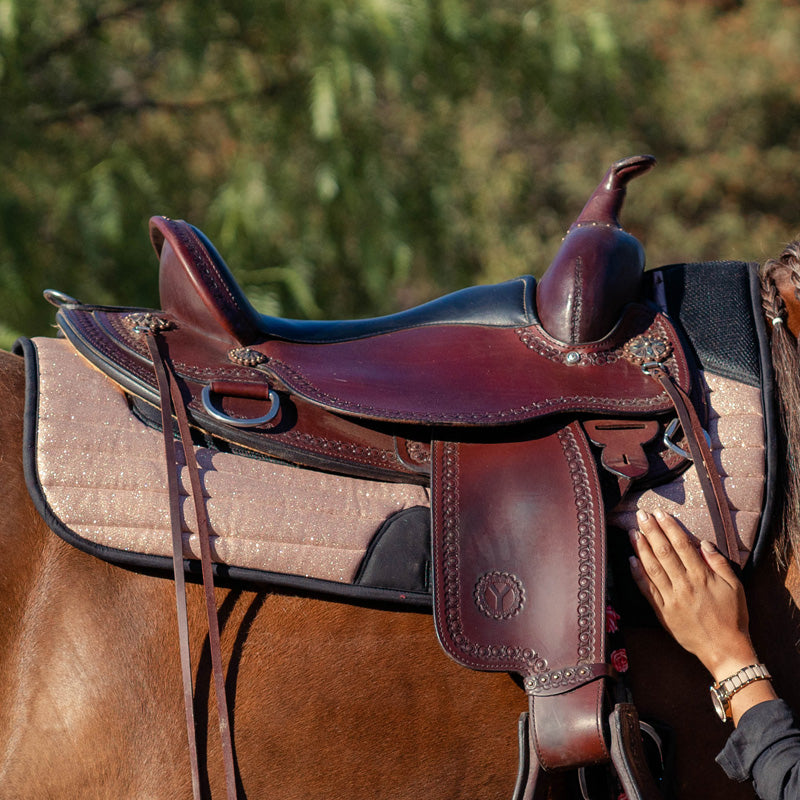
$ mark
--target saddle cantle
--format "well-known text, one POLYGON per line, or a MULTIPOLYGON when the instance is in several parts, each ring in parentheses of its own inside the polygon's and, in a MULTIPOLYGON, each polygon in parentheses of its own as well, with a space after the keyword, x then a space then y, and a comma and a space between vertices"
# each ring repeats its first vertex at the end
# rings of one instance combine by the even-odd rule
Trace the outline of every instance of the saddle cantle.
POLYGON ((76 349, 132 395, 134 402, 162 409, 162 426, 169 436, 169 399, 180 421, 184 405, 192 425, 220 439, 274 459, 345 474, 431 484, 435 624, 441 643, 451 657, 470 668, 518 672, 529 697, 529 768, 519 783, 520 796, 531 796, 539 767, 558 768, 615 760, 629 797, 652 795, 653 786, 637 767, 644 761, 630 732, 634 713, 628 703, 617 703, 610 725, 607 698, 616 676, 607 659, 605 636, 606 572, 605 495, 615 502, 635 484, 660 479, 694 461, 717 528, 720 547, 735 557, 739 549, 719 477, 703 435, 704 409, 690 358, 670 318, 641 294, 644 249, 618 222, 628 180, 652 167, 653 157, 639 156, 613 165, 586 205, 538 286, 530 276, 489 287, 473 287, 390 317, 340 322, 305 322, 264 317, 251 306, 207 237, 185 222, 154 218, 150 234, 160 261, 161 310, 90 307, 58 295, 58 325, 76 349), (682 448, 662 437, 668 422, 678 417, 682 448))

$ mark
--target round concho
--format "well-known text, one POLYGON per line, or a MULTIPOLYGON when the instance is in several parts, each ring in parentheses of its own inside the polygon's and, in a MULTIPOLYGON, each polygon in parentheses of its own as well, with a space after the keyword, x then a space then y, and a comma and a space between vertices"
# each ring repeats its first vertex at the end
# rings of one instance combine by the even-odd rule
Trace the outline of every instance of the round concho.
POLYGON ((228 353, 229 360, 240 365, 249 367, 253 367, 266 362, 270 359, 264 354, 250 348, 232 348, 228 353))
POLYGON ((525 593, 521 581, 515 576, 506 572, 492 571, 481 576, 476 584, 474 592, 475 603, 482 613, 495 620, 509 619, 519 613, 525 602, 525 593))
POLYGON ((623 352, 625 358, 634 363, 639 365, 662 362, 670 356, 672 348, 669 342, 659 338, 650 336, 638 336, 628 342, 625 346, 623 352))

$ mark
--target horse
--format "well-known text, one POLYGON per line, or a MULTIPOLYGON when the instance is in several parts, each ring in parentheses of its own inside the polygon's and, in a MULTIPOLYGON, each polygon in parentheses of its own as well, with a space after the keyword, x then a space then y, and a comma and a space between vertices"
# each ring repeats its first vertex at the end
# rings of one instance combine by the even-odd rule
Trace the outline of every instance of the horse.
MULTIPOLYGON (((466 671, 441 652, 428 613, 399 612, 374 603, 321 599, 310 594, 230 585, 216 588, 235 753, 238 797, 302 800, 313 797, 383 798, 398 800, 510 797, 517 768, 517 718, 524 705, 518 684, 506 674, 466 671)), ((0 376, 4 401, 0 415, 0 484, 6 520, 0 532, 0 675, 0 799, 191 798, 172 581, 143 571, 110 565, 72 547, 50 531, 30 500, 23 476, 23 363, 17 355, 1 353, 0 376)), ((663 723, 675 761, 666 765, 678 798, 752 798, 749 785, 732 785, 712 761, 730 731, 716 719, 708 698, 708 674, 656 625, 645 621, 625 627, 631 686, 641 717, 663 723)), ((799 709, 800 573, 797 562, 791 485, 784 518, 775 524, 776 547, 747 578, 752 634, 760 658, 769 665, 778 693, 799 709)), ((800 442, 790 419, 798 408, 796 340, 800 331, 800 245, 794 244, 762 270, 766 315, 772 320, 774 357, 786 430, 785 461, 800 442)), ((191 648, 197 654, 194 701, 204 797, 224 796, 220 735, 214 722, 210 661, 202 586, 188 584, 191 648)), ((574 773, 550 773, 545 787, 550 798, 571 797, 578 790, 574 773)))

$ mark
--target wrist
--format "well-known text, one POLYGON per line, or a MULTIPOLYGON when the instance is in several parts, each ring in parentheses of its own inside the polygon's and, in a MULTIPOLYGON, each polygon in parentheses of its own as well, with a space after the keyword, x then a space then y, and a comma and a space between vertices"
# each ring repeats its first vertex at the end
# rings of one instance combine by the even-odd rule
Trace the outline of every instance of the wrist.
POLYGON ((760 690, 761 687, 753 688, 756 684, 763 682, 767 683, 771 682, 771 675, 765 665, 760 663, 747 665, 728 677, 717 682, 710 687, 711 700, 715 710, 721 721, 733 718, 736 725, 740 716, 749 708, 766 698, 760 690))
POLYGON ((747 685, 734 695, 730 700, 730 705, 731 715, 734 726, 738 726, 739 721, 746 711, 758 704, 772 700, 777 699, 777 695, 770 680, 761 680, 747 685))
POLYGON ((749 641, 734 649, 727 651, 722 656, 709 660, 705 665, 711 674, 715 682, 719 683, 733 675, 743 668, 758 662, 758 656, 749 641))

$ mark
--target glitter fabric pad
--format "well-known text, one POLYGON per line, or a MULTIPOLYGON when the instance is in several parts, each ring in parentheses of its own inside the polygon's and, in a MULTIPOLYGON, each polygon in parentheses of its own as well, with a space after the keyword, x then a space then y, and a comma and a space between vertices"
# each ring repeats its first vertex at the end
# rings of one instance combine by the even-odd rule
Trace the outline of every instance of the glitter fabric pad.
MULTIPOLYGON (((172 556, 162 436, 132 417, 123 394, 61 340, 36 339, 40 374, 38 433, 36 442, 38 477, 47 503, 65 526, 92 543, 137 553, 172 556)), ((395 512, 414 505, 429 506, 429 495, 424 487, 361 480, 253 460, 196 447, 213 531, 212 550, 215 560, 238 567, 351 583, 372 537, 384 520, 395 512)), ((753 546, 764 496, 764 423, 759 389, 708 373, 704 375, 711 411, 709 432, 739 538, 742 563, 753 546)), ((715 536, 695 470, 691 468, 673 481, 646 491, 630 494, 609 516, 609 523, 627 529, 635 527, 635 509, 660 507, 674 514, 697 537, 714 540, 715 536)), ((181 469, 185 553, 196 558, 199 552, 187 474, 181 469)))
MULTIPOLYGON (((765 438, 760 389, 706 372, 703 374, 711 410, 708 431, 716 464, 720 472, 740 544, 740 564, 744 562, 754 545, 761 513, 765 486, 765 438)), ((660 508, 674 515, 698 538, 715 541, 715 535, 696 471, 693 466, 676 480, 642 492, 629 494, 609 516, 609 522, 625 529, 636 528, 635 511, 640 507, 650 511, 660 508)))
MULTIPOLYGON (((171 557, 169 508, 162 435, 132 417, 125 397, 114 384, 87 363, 63 340, 35 339, 40 377, 36 447, 37 475, 47 505, 66 527, 89 542, 123 551, 171 557)), ((389 516, 407 507, 430 504, 425 487, 350 478, 250 459, 203 448, 196 448, 212 531, 213 560, 237 567, 351 583, 372 537, 389 516)), ((186 468, 180 468, 184 548, 187 557, 200 557, 195 518, 186 468)))

